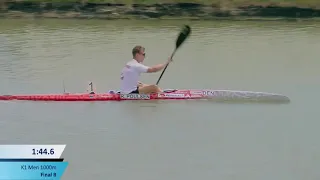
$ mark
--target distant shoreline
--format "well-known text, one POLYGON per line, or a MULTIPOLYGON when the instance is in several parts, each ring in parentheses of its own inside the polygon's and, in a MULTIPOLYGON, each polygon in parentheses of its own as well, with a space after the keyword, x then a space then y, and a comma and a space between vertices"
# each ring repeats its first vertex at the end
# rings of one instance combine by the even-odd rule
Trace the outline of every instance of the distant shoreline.
POLYGON ((168 19, 213 20, 221 20, 225 19, 230 20, 311 20, 320 20, 320 1, 318 6, 310 7, 303 7, 287 4, 282 4, 260 3, 233 5, 235 4, 222 4, 228 1, 227 0, 222 3, 210 4, 188 3, 173 3, 175 2, 159 4, 130 4, 94 3, 88 2, 84 3, 68 1, 62 2, 23 1, 9 1, 0 3, 0 18, 47 18, 70 19, 104 19, 108 20, 127 19, 168 19))

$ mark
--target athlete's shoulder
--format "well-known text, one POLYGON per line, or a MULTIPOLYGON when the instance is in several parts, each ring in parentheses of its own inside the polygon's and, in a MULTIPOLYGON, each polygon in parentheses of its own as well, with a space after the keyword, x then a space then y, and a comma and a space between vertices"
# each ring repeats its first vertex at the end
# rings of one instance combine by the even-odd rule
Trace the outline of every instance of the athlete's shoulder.
POLYGON ((127 62, 126 66, 135 67, 139 67, 144 66, 144 65, 140 63, 135 60, 130 60, 132 61, 127 62))
POLYGON ((141 63, 140 63, 133 59, 133 60, 128 62, 126 66, 128 66, 129 69, 133 69, 140 72, 147 72, 147 71, 149 67, 144 65, 141 63))
POLYGON ((138 62, 134 60, 131 60, 127 62, 126 65, 133 66, 140 63, 138 63, 138 62))

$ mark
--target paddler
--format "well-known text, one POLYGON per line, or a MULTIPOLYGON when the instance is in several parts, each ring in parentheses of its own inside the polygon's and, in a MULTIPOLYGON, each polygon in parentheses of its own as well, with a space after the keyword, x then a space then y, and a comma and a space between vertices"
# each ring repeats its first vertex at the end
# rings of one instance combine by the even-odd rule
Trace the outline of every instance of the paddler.
POLYGON ((141 46, 135 46, 132 50, 133 59, 127 63, 121 72, 121 87, 120 89, 121 93, 130 94, 146 94, 162 92, 162 90, 156 85, 149 85, 139 82, 139 78, 142 72, 143 73, 152 73, 160 71, 169 63, 173 60, 169 57, 167 61, 167 62, 150 67, 146 66, 142 64, 145 58, 145 48, 141 46))

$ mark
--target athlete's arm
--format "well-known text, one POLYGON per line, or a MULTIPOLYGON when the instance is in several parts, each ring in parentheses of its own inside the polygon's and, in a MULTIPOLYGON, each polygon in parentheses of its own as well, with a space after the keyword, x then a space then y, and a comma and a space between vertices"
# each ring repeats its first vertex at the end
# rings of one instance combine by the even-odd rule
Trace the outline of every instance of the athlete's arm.
POLYGON ((143 73, 152 73, 157 72, 161 70, 168 64, 172 61, 170 58, 169 58, 167 62, 162 64, 160 64, 150 67, 146 66, 142 64, 140 64, 137 66, 135 67, 137 68, 139 69, 137 70, 143 73))
POLYGON ((156 65, 148 68, 147 73, 152 73, 157 72, 165 68, 165 66, 171 62, 172 60, 171 61, 170 57, 166 63, 156 65))
POLYGON ((156 65, 153 66, 148 68, 147 73, 152 73, 157 72, 163 69, 167 64, 168 63, 165 63, 156 65))

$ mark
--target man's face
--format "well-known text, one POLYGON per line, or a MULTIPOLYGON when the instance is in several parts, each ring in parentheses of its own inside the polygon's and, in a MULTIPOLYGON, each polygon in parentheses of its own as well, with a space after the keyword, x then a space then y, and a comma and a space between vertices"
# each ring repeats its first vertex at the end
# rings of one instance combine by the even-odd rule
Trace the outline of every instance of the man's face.
POLYGON ((140 51, 137 55, 137 59, 139 62, 143 62, 145 58, 145 54, 144 50, 140 50, 140 51))

